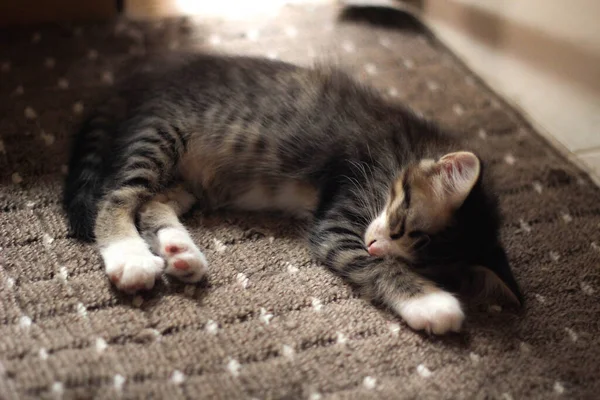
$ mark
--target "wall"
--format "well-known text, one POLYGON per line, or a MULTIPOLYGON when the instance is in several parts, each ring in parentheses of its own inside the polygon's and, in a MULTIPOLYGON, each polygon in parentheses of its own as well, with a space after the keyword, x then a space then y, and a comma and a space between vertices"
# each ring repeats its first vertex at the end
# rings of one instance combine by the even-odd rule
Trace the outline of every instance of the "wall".
POLYGON ((548 137, 556 146, 589 171, 600 181, 600 1, 596 0, 466 0, 422 0, 415 3, 417 12, 438 37, 444 42, 495 90, 520 109, 540 132, 548 137))

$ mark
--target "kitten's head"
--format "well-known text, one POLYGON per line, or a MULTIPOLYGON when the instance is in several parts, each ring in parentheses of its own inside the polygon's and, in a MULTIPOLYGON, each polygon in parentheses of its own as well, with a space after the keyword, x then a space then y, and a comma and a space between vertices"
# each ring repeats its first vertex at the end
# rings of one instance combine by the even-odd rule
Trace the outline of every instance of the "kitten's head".
POLYGON ((494 196, 487 190, 482 181, 482 166, 478 157, 469 152, 458 152, 445 155, 438 160, 427 159, 406 167, 392 184, 385 208, 371 223, 365 232, 365 243, 371 255, 401 257, 417 268, 438 269, 459 269, 467 276, 478 281, 481 289, 499 291, 511 301, 521 304, 522 299, 519 289, 510 269, 505 252, 499 241, 499 231, 500 221, 497 203, 494 196))

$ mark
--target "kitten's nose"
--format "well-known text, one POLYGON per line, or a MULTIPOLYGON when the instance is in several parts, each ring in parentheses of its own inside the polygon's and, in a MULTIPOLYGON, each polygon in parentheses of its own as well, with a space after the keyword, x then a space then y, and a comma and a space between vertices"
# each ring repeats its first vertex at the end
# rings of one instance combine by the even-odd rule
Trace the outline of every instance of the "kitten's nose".
POLYGON ((368 245, 368 251, 369 255, 373 256, 377 256, 380 250, 376 244, 376 242, 378 241, 374 240, 368 245))

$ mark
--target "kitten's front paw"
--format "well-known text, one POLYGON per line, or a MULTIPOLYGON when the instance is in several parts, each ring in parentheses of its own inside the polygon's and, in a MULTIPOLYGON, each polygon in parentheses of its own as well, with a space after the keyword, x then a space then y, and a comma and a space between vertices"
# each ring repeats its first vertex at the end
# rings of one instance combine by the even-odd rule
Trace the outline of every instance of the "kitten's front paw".
POLYGON ((167 263, 166 273, 176 277, 182 281, 191 283, 200 281, 206 276, 208 263, 205 257, 195 244, 192 239, 186 231, 178 228, 165 228, 160 230, 157 234, 160 254, 164 257, 167 263))
POLYGON ((164 260, 152 254, 143 240, 127 239, 109 245, 100 251, 105 264, 106 271, 112 283, 116 285, 119 289, 129 293, 133 293, 139 290, 146 289, 151 289, 154 285, 156 277, 162 273, 164 266, 164 260))
POLYGON ((438 290, 409 299, 400 304, 396 309, 400 315, 407 323, 412 328, 416 330, 424 330, 429 333, 440 334, 444 334, 450 331, 459 332, 465 317, 458 300, 452 295, 444 291, 438 290))

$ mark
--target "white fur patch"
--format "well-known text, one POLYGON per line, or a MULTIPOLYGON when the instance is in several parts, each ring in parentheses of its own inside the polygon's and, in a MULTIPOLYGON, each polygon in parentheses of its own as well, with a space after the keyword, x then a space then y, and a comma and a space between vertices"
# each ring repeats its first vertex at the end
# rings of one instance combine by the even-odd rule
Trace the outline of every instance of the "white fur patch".
POLYGON ((140 238, 130 238, 114 242, 103 248, 100 252, 104 261, 105 267, 107 273, 118 288, 125 291, 134 292, 142 288, 151 289, 155 283, 156 277, 162 273, 164 266, 164 260, 152 254, 144 241, 140 238))
POLYGON ((448 293, 443 291, 435 291, 401 302, 394 307, 400 315, 407 323, 410 327, 416 330, 424 330, 430 333, 439 334, 444 334, 451 331, 459 332, 465 317, 464 313, 459 302, 455 297, 448 293))

